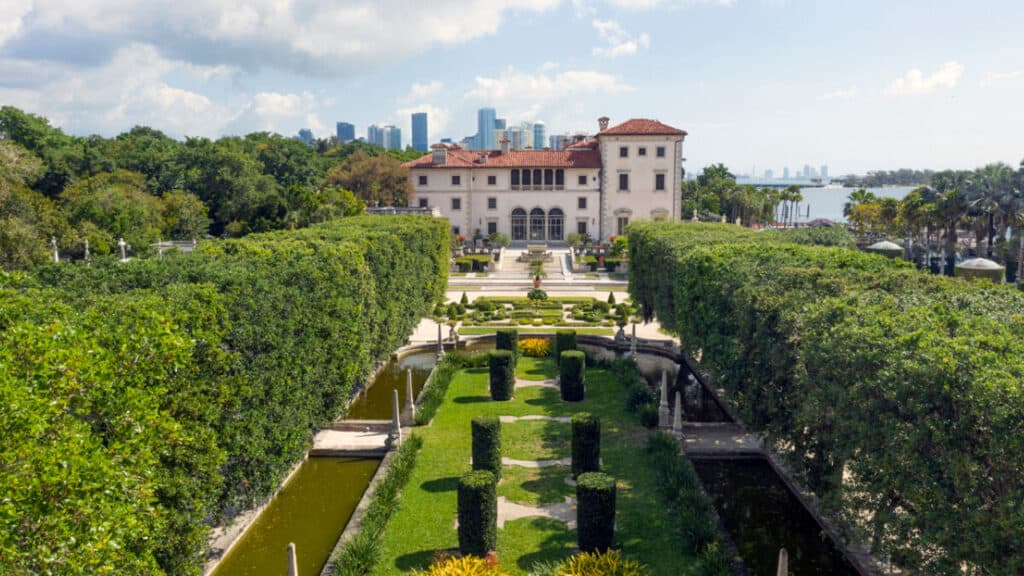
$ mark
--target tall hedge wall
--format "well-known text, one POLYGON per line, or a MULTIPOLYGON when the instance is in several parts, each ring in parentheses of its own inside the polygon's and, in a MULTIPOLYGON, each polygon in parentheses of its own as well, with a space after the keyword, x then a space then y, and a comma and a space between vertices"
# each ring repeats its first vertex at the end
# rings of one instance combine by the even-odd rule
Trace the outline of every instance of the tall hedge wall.
POLYGON ((308 447, 312 432, 340 413, 355 386, 366 377, 373 360, 398 347, 444 290, 447 230, 442 221, 424 217, 364 217, 298 231, 256 235, 240 240, 205 243, 197 253, 126 263, 98 260, 90 267, 53 264, 29 276, 0 274, 0 432, 6 440, 0 448, 0 502, 13 502, 11 507, 0 506, 0 573, 199 573, 209 522, 227 517, 269 494, 308 447))
POLYGON ((922 574, 954 574, 962 564, 988 574, 1024 574, 1024 457, 1024 297, 1013 289, 921 274, 896 261, 849 250, 791 243, 784 234, 764 235, 725 226, 645 223, 630 226, 630 290, 648 314, 653 313, 710 367, 748 424, 767 432, 777 447, 789 453, 792 465, 835 513, 860 532, 880 557, 890 556, 902 565, 922 574))

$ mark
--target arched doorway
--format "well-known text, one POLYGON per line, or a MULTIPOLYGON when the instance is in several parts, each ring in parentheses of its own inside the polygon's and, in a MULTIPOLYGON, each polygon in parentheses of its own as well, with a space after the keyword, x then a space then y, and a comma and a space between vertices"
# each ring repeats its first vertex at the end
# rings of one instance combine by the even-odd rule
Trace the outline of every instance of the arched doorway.
POLYGON ((525 210, 521 208, 517 208, 512 211, 511 220, 512 241, 521 241, 526 240, 527 220, 527 215, 525 210))
POLYGON ((545 212, 540 208, 535 208, 531 210, 529 220, 529 241, 541 241, 545 240, 545 212))
POLYGON ((560 208, 552 208, 548 214, 548 241, 559 241, 563 240, 564 234, 564 214, 560 208))

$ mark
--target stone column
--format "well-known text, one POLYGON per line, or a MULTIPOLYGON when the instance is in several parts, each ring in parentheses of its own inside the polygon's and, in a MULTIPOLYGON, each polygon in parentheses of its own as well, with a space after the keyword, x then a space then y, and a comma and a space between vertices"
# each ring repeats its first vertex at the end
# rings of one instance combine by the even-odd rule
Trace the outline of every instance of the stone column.
POLYGON ((123 238, 119 238, 118 245, 120 249, 121 257, 121 261, 123 262, 127 261, 126 252, 126 247, 127 245, 123 238))
POLYGON ((439 362, 444 355, 442 335, 442 327, 440 323, 438 323, 437 328, 437 340, 436 358, 439 362))
POLYGON ((86 263, 88 263, 90 259, 89 244, 89 243, 88 239, 84 239, 84 258, 86 263))
POLYGON ((663 370, 662 375, 660 392, 659 415, 659 427, 668 428, 671 424, 668 398, 668 392, 667 371, 663 370))
POLYGON ((57 241, 55 237, 51 237, 51 246, 53 249, 53 259, 54 263, 59 263, 59 253, 57 241))
POLYGON ((633 360, 636 361, 638 356, 637 355, 637 348, 636 325, 635 321, 632 325, 632 336, 630 348, 630 353, 633 360))
POLYGON ((408 368, 406 372, 406 401, 408 409, 409 426, 413 425, 415 422, 415 412, 416 410, 411 368, 408 368))
POLYGON ((288 576, 299 576, 296 553, 296 548, 294 543, 289 543, 287 547, 287 572, 288 576))
POLYGON ((398 390, 394 388, 393 393, 392 429, 391 432, 392 440, 395 446, 400 445, 402 441, 402 437, 400 415, 400 407, 398 394, 398 390))
POLYGON ((788 551, 784 548, 780 548, 778 557, 777 576, 789 576, 788 565, 788 551))
POLYGON ((673 434, 680 437, 682 433, 682 403, 680 391, 676 391, 674 411, 672 427, 673 434))

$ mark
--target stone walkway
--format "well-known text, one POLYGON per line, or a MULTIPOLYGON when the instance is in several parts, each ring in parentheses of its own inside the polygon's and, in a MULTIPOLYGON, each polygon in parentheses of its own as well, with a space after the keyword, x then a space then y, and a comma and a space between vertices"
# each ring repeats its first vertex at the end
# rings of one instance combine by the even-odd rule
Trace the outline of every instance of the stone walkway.
POLYGON ((322 430, 314 436, 313 447, 310 452, 310 456, 342 456, 357 453, 386 453, 389 435, 387 432, 369 431, 350 431, 322 430))
POLYGON ((576 527, 576 503, 574 498, 566 497, 565 502, 538 506, 526 505, 508 501, 504 496, 497 498, 498 517, 497 522, 499 528, 504 528, 505 522, 530 517, 542 517, 549 518, 563 522, 571 530, 576 527))
POLYGON ((543 468, 557 466, 571 466, 572 462, 571 457, 551 460, 519 460, 506 457, 502 457, 502 465, 507 466, 516 466, 526 468, 543 468))
POLYGON ((516 378, 514 388, 537 387, 542 387, 559 389, 559 385, 557 379, 541 380, 529 380, 520 378, 516 378))
POLYGON ((571 417, 566 416, 562 417, 556 417, 541 415, 530 415, 518 417, 502 415, 499 419, 501 423, 514 423, 520 421, 552 421, 562 423, 571 423, 571 417))
POLYGON ((753 435, 748 433, 738 425, 730 423, 702 423, 686 422, 682 424, 681 444, 687 456, 706 457, 759 455, 765 455, 760 439, 753 435))

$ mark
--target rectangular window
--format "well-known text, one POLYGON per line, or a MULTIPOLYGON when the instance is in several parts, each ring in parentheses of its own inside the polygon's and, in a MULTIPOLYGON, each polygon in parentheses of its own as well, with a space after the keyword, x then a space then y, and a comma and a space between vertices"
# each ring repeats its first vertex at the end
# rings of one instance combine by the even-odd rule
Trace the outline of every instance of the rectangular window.
POLYGON ((628 147, 620 147, 619 152, 620 157, 624 157, 622 158, 628 157, 628 147))
POLYGON ((421 174, 418 178, 418 183, 421 187, 427 185, 427 176, 421 174))
POLYGON ((629 217, 622 216, 617 218, 617 235, 621 236, 626 233, 626 229, 629 223, 629 217))
POLYGON ((559 187, 564 187, 564 171, 560 169, 555 171, 555 185, 559 187))
POLYGON ((452 198, 451 201, 451 207, 453 211, 461 210, 461 198, 452 198))
POLYGON ((428 208, 428 200, 425 198, 419 198, 419 207, 422 208, 428 208))
POLYGON ((451 183, 453 186, 457 186, 461 185, 461 177, 458 175, 453 175, 451 178, 451 183))
POLYGON ((489 197, 487 200, 487 207, 489 210, 493 210, 497 208, 497 199, 494 197, 489 197))
POLYGON ((487 222, 487 232, 489 236, 494 234, 497 233, 497 222, 487 222))
POLYGON ((518 186, 520 183, 519 174, 520 174, 519 170, 512 170, 511 173, 511 185, 514 186, 518 186))
POLYGON ((522 171, 522 185, 527 186, 531 186, 531 171, 527 169, 522 171))
POLYGON ((452 229, 452 234, 457 236, 460 235, 460 227, 456 226, 453 226, 452 229))
POLYGON ((629 191, 629 175, 624 173, 619 174, 619 191, 629 191))
POLYGON ((578 209, 586 209, 587 207, 587 198, 585 197, 578 197, 578 209))
POLYGON ((646 147, 641 147, 639 148, 638 149, 638 156, 646 156, 646 147))
POLYGON ((585 175, 580 175, 578 178, 578 185, 581 186, 585 186, 587 183, 587 176, 585 175))
POLYGON ((577 233, 580 234, 587 234, 587 222, 585 221, 578 221, 577 224, 577 233))
POLYGON ((659 157, 665 157, 665 153, 666 151, 665 147, 661 146, 660 146, 656 148, 656 156, 659 157))
POLYGON ((489 176, 488 177, 487 184, 492 186, 496 185, 496 177, 495 175, 491 175, 489 176))
POLYGON ((655 174, 655 189, 661 191, 665 190, 665 174, 655 174))

